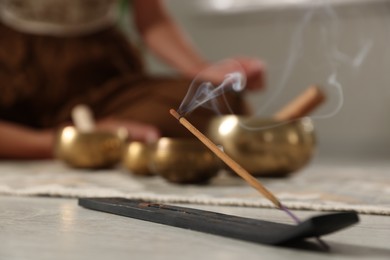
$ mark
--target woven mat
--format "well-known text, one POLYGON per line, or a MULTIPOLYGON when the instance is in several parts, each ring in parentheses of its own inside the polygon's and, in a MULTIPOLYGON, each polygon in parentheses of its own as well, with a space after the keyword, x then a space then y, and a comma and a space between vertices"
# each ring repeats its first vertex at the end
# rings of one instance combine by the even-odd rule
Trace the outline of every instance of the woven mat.
MULTIPOLYGON (((262 207, 274 207, 271 203, 265 199, 241 179, 222 172, 207 185, 180 185, 168 183, 159 176, 151 177, 137 177, 123 169, 101 170, 96 171, 72 169, 56 161, 12 162, 0 162, 0 195, 79 197, 118 197, 139 199, 164 203, 184 203, 233 206, 262 207)), ((341 211, 354 210, 362 214, 390 215, 390 162, 350 163, 337 163, 331 161, 327 163, 314 162, 303 170, 296 174, 286 178, 270 178, 260 179, 266 187, 274 193, 290 209, 329 211, 341 211)))

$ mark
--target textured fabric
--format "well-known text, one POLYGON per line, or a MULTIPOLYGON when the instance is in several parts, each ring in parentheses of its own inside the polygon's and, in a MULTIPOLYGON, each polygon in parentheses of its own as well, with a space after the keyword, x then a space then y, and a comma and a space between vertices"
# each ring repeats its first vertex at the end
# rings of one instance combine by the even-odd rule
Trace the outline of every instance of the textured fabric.
POLYGON ((113 24, 117 17, 117 10, 116 6, 117 0, 0 0, 0 17, 4 23, 14 28, 24 32, 48 35, 68 35, 81 34, 96 31, 113 24))
MULTIPOLYGON (((97 171, 70 169, 58 162, 1 162, 0 167, 0 195, 19 196, 88 197, 118 197, 165 203, 185 203, 213 205, 256 207, 273 207, 272 203, 267 200, 240 178, 222 172, 207 185, 180 185, 168 183, 159 176, 145 177, 134 176, 124 169, 101 170, 97 171)), ((388 161, 367 162, 363 160, 348 162, 338 162, 333 161, 315 163, 289 178, 261 178, 262 183, 281 200, 284 205, 292 209, 323 211, 346 211, 353 210, 363 214, 384 215, 390 216, 390 186, 388 170, 390 166, 388 161)))

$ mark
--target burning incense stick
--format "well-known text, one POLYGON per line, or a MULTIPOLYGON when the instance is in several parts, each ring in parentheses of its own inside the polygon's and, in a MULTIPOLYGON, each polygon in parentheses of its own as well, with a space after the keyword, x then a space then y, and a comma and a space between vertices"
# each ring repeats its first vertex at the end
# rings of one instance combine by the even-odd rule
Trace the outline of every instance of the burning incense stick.
POLYGON ((279 200, 267 189, 255 178, 247 171, 225 153, 219 149, 217 145, 216 145, 202 133, 185 118, 180 116, 174 109, 170 110, 171 115, 175 117, 178 121, 194 135, 205 145, 217 156, 231 168, 235 172, 249 184, 257 190, 274 204, 277 208, 281 209, 285 209, 279 200))
POLYGON ((318 86, 311 86, 304 92, 283 108, 274 116, 274 119, 281 121, 297 119, 305 116, 311 112, 321 104, 325 99, 325 95, 318 86))

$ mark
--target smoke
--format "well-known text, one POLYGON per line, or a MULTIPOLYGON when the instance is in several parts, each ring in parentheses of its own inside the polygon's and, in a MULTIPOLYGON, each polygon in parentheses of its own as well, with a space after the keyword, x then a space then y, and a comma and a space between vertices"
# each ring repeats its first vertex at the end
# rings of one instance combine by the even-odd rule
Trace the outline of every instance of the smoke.
POLYGON ((244 90, 246 83, 244 71, 240 64, 233 60, 225 60, 209 67, 197 75, 190 85, 189 89, 178 110, 179 115, 185 115, 192 112, 199 107, 204 107, 212 110, 216 113, 219 113, 219 108, 218 97, 224 96, 225 93, 230 92, 240 92, 244 90))
MULTIPOLYGON (((306 66, 308 72, 318 69, 323 73, 322 78, 315 82, 322 86, 324 91, 332 96, 332 107, 320 114, 310 115, 314 119, 323 119, 333 117, 340 112, 344 104, 344 93, 342 80, 340 80, 340 67, 348 67, 352 70, 357 70, 363 65, 374 46, 374 41, 365 35, 363 29, 360 36, 356 40, 355 52, 350 50, 354 48, 343 51, 339 44, 347 32, 341 30, 343 22, 330 1, 326 0, 317 0, 310 4, 308 8, 306 2, 306 10, 293 28, 290 41, 286 43, 287 54, 283 66, 283 70, 278 72, 278 78, 272 86, 272 94, 260 104, 256 106, 254 117, 264 117, 265 111, 281 97, 286 91, 287 86, 291 86, 291 82, 298 67, 306 66), (318 46, 310 46, 313 41, 307 40, 309 34, 315 34, 316 38, 314 42, 318 46), (313 33, 313 26, 319 30, 313 33), (312 54, 313 58, 306 58, 312 54)), ((201 106, 209 108, 219 114, 217 98, 230 91, 239 92, 245 89, 246 80, 244 71, 238 63, 226 70, 226 74, 219 80, 204 80, 215 71, 220 70, 223 63, 219 63, 201 72, 193 81, 178 111, 182 115, 189 113, 201 106)))

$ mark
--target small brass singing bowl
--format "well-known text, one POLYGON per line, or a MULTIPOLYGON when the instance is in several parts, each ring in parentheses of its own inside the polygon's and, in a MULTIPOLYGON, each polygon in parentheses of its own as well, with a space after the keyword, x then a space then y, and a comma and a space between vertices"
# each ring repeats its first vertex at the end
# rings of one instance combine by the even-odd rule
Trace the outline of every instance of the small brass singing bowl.
POLYGON ((150 168, 150 162, 153 150, 153 146, 150 144, 136 141, 132 141, 126 146, 123 158, 123 166, 130 172, 135 175, 142 176, 150 176, 154 175, 150 168))
POLYGON ((212 119, 206 132, 209 138, 218 145, 222 145, 224 152, 228 155, 254 176, 271 176, 278 177, 285 176, 298 170, 305 166, 310 160, 314 153, 316 143, 313 122, 308 118, 304 118, 287 122, 281 122, 270 119, 262 119, 242 116, 228 115, 212 119))
POLYGON ((120 135, 110 132, 97 131, 84 133, 79 131, 74 127, 69 126, 63 128, 58 132, 55 144, 55 156, 69 165, 76 168, 89 168, 93 169, 98 168, 109 168, 115 166, 122 158, 124 146, 124 141, 120 135))
POLYGON ((205 183, 215 176, 216 176, 221 166, 220 161, 214 154, 197 139, 185 138, 160 138, 156 144, 151 160, 151 167, 154 172, 170 182, 184 184, 200 184, 205 183))

